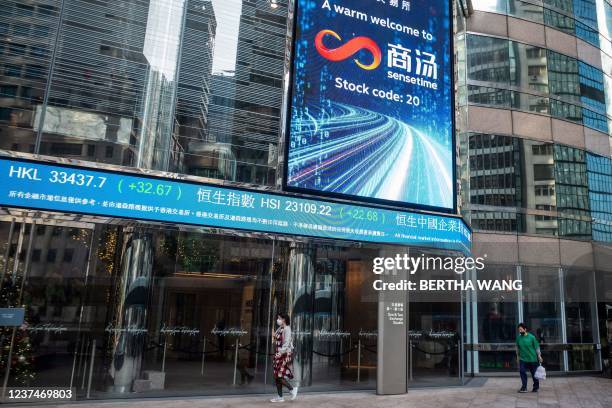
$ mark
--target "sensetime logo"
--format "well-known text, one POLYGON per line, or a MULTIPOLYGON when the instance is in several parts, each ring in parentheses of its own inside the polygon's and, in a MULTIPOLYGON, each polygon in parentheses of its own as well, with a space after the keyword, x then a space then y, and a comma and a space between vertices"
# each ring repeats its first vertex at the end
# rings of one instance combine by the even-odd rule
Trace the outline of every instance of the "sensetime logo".
POLYGON ((321 56, 331 61, 336 62, 346 60, 361 50, 366 50, 371 53, 373 60, 371 64, 364 64, 355 57, 354 61, 359 67, 365 70, 374 70, 380 65, 382 58, 382 53, 378 45, 370 38, 363 36, 359 36, 352 39, 336 48, 328 48, 323 42, 325 37, 329 36, 334 37, 337 41, 342 41, 341 36, 332 30, 325 29, 318 32, 315 38, 315 48, 321 56))

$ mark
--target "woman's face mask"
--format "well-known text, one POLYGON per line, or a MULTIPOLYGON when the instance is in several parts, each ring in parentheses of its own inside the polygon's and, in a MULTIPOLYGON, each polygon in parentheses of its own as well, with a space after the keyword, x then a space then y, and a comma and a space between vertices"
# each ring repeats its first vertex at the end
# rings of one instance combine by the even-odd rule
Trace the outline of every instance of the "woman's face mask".
POLYGON ((281 320, 283 319, 278 318, 276 322, 278 326, 281 326, 283 321, 281 320))

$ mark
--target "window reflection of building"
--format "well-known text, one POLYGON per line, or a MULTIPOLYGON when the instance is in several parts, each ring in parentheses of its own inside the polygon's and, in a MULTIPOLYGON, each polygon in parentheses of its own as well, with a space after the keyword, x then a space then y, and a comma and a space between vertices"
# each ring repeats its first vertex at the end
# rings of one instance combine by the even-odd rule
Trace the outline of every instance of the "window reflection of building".
POLYGON ((468 55, 468 79, 473 80, 491 82, 496 82, 504 84, 508 84, 510 78, 509 69, 509 49, 507 40, 489 37, 470 35, 467 38, 467 46, 470 51, 468 55))
POLYGON ((215 32, 215 19, 210 0, 197 0, 188 4, 152 2, 143 7, 128 3, 104 5, 74 0, 62 8, 55 5, 14 2, 7 4, 2 17, 12 42, 17 41, 15 47, 2 47, 4 64, 1 71, 0 123, 4 132, 1 148, 101 162, 181 171, 184 149, 189 139, 202 139, 201 130, 206 119, 210 88, 211 55, 215 32), (56 64, 50 66, 52 55, 56 64), (170 28, 163 21, 171 21, 170 28))
POLYGON ((591 228, 585 155, 584 150, 559 145, 555 145, 554 157, 556 185, 557 207, 559 214, 559 236, 582 239, 591 239, 591 228))
MULTIPOLYGON (((609 48, 609 25, 612 7, 609 3, 590 0, 546 0, 542 2, 514 0, 474 0, 475 18, 468 17, 464 56, 467 75, 460 75, 459 103, 469 106, 465 142, 461 141, 460 150, 464 156, 462 172, 463 197, 467 198, 462 211, 471 218, 477 242, 490 251, 500 250, 500 257, 515 257, 507 267, 507 274, 523 278, 522 302, 512 304, 479 292, 473 316, 479 323, 477 338, 482 344, 474 355, 475 371, 509 371, 515 369, 514 330, 519 319, 524 320, 543 344, 544 358, 550 371, 577 371, 599 369, 597 340, 591 336, 596 322, 593 288, 599 288, 608 274, 610 233, 610 186, 612 182, 612 161, 608 155, 609 109, 605 103, 609 79, 605 74, 608 58, 602 58, 602 64, 580 52, 576 54, 551 46, 547 38, 555 37, 596 53, 609 48), (508 137, 516 142, 515 160, 516 188, 513 206, 484 205, 487 194, 496 193, 496 189, 484 190, 478 180, 487 151, 474 149, 475 137, 508 137), (504 40, 509 45, 508 64, 496 63, 496 71, 486 70, 481 57, 486 44, 495 44, 500 51, 504 40), (494 128, 504 135, 517 132, 516 137, 470 133, 482 129, 490 112, 512 120, 494 128), (508 15, 507 39, 500 39, 505 34, 477 33, 489 20, 502 22, 503 18, 489 13, 508 15), (544 48, 533 46, 544 42, 519 36, 514 30, 521 26, 532 27, 547 37, 544 48), (605 146, 599 150, 582 137, 583 129, 575 124, 585 126, 584 134, 596 134, 605 146), (502 220, 509 218, 516 220, 516 236, 509 236, 502 220), (540 259, 538 249, 549 255, 558 247, 560 252, 546 261, 540 259), (505 338, 499 324, 507 318, 510 334, 505 338), (551 123, 551 136, 534 128, 551 123), (535 127, 523 134, 523 120, 535 127), (470 123, 473 108, 474 114, 474 128, 470 123), (593 286, 594 275, 599 283, 593 286)), ((608 331, 603 319, 605 308, 600 304, 599 327, 604 332, 608 331)), ((598 297, 607 299, 610 295, 601 287, 598 297)), ((479 278, 492 273, 488 269, 477 274, 479 278)), ((490 53, 489 59, 504 55, 490 53)))
POLYGON ((553 145, 549 143, 534 142, 525 140, 523 141, 522 160, 524 171, 524 208, 530 209, 541 210, 539 214, 525 216, 525 223, 524 232, 548 235, 557 235, 557 222, 556 217, 552 216, 547 213, 555 214, 556 207, 555 180, 553 154, 553 145))
POLYGON ((469 188, 465 191, 469 196, 472 224, 476 230, 496 231, 511 231, 552 236, 556 235, 581 239, 593 239, 597 233, 597 240, 610 241, 612 211, 608 203, 610 194, 609 186, 611 159, 590 154, 580 149, 544 142, 533 141, 505 136, 474 133, 468 136, 469 172, 469 188))
MULTIPOLYGON (((518 165, 519 149, 518 140, 511 137, 482 134, 474 134, 469 136, 470 171, 470 203, 479 205, 503 207, 515 207, 520 205, 520 195, 521 169, 518 165)), ((472 213, 472 224, 478 228, 488 230, 517 231, 517 217, 515 213, 501 211, 497 212, 480 211, 472 213)))
POLYGON ((192 174, 207 173, 221 179, 268 185, 276 183, 276 166, 282 86, 282 74, 284 67, 287 4, 278 1, 276 8, 271 8, 267 1, 255 2, 242 2, 238 31, 230 33, 238 46, 233 68, 212 75, 207 137, 199 143, 192 143, 189 147, 189 160, 186 171, 192 174))
POLYGON ((468 99, 469 103, 545 114, 583 124, 588 127, 604 132, 608 130, 606 115, 604 86, 605 76, 600 69, 569 56, 538 47, 511 40, 468 34, 467 45, 477 50, 474 54, 468 53, 467 63, 468 73, 468 99))
POLYGON ((587 153, 586 157, 589 192, 589 204, 592 220, 593 239, 597 241, 608 242, 612 242, 612 160, 608 158, 587 153))

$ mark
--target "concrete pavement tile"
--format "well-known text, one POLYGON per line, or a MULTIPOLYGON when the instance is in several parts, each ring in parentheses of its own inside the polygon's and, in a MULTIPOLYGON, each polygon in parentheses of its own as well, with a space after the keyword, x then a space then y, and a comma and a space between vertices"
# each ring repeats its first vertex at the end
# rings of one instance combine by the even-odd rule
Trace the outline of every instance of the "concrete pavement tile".
MULTIPOLYGON (((301 393, 298 401, 292 402, 288 401, 272 408, 297 408, 313 406, 327 408, 509 408, 612 408, 612 380, 594 377, 552 377, 542 383, 540 394, 518 394, 515 379, 501 378, 490 378, 480 387, 420 389, 410 389, 408 394, 396 396, 377 396, 372 392, 336 393, 301 393)), ((256 395, 258 396, 201 398, 151 399, 127 400, 54 405, 63 408, 221 408, 270 407, 269 399, 274 395, 256 395)), ((45 404, 44 408, 53 406, 45 404)))

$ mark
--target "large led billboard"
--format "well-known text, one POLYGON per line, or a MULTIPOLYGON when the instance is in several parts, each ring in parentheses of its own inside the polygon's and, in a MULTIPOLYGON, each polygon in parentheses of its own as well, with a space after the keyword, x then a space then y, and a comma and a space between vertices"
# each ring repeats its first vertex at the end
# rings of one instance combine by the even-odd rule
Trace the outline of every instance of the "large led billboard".
POLYGON ((447 0, 297 0, 293 57, 285 182, 287 189, 446 211, 455 209, 453 106, 451 5, 447 0))

